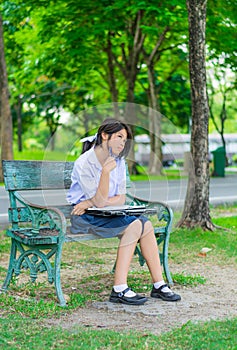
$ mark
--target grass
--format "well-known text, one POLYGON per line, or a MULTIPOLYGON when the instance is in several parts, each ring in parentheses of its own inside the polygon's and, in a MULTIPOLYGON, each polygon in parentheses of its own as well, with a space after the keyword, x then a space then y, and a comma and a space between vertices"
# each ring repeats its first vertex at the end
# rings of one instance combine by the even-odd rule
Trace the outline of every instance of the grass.
POLYGON ((237 216, 232 216, 230 217, 225 217, 213 218, 213 222, 217 225, 222 227, 213 232, 200 230, 200 228, 187 230, 183 229, 174 229, 170 241, 170 251, 172 252, 171 259, 180 264, 191 262, 198 262, 200 258, 198 254, 202 248, 207 247, 212 249, 207 255, 207 260, 222 264, 224 259, 226 264, 232 264, 233 262, 237 263, 236 248, 236 238, 237 216))
POLYGON ((84 350, 115 349, 121 350, 132 349, 140 350, 149 349, 161 349, 192 350, 197 349, 207 350, 211 349, 215 350, 232 349, 236 349, 236 335, 237 319, 221 321, 214 321, 196 324, 193 324, 189 322, 182 327, 157 337, 146 333, 130 332, 117 332, 103 329, 97 330, 86 329, 81 327, 73 327, 69 330, 63 330, 57 326, 53 328, 44 326, 38 321, 30 319, 25 319, 17 315, 12 315, 7 318, 0 318, 0 347, 8 349, 40 350, 44 348, 49 349, 80 349, 84 350))
MULTIPOLYGON (((189 322, 183 326, 161 336, 156 336, 141 332, 139 333, 116 332, 103 329, 103 323, 100 329, 96 330, 80 327, 73 328, 69 331, 63 330, 58 327, 49 328, 46 321, 68 315, 78 308, 86 308, 92 301, 107 301, 113 279, 111 271, 116 256, 117 240, 107 240, 91 241, 86 244, 70 243, 64 245, 62 264, 62 277, 63 291, 69 298, 68 308, 60 308, 57 304, 54 288, 44 279, 34 284, 16 279, 11 284, 9 292, 0 294, 0 348, 15 349, 40 349, 44 348, 55 349, 210 349, 236 349, 237 340, 236 335, 237 319, 210 322, 194 324, 189 322), (102 287, 95 291, 94 284, 102 287), (35 342, 32 348, 32 338, 35 342)), ((210 264, 227 264, 237 265, 236 250, 236 231, 237 221, 236 206, 229 208, 224 207, 212 208, 213 222, 228 229, 219 229, 214 232, 203 231, 199 229, 174 229, 171 235, 170 244, 170 261, 181 266, 180 273, 173 274, 174 283, 185 286, 194 287, 207 282, 203 276, 190 273, 181 267, 200 262, 199 252, 202 247, 208 247, 212 249, 208 254, 205 261, 210 264), (223 216, 227 211, 229 216, 223 216)), ((150 277, 146 266, 140 267, 135 256, 129 276, 129 285, 138 292, 148 293, 151 287, 150 277)), ((8 238, 1 231, 0 236, 0 285, 4 279, 10 247, 8 238)))
POLYGON ((180 170, 181 169, 171 167, 167 168, 163 168, 163 172, 162 175, 149 175, 148 172, 148 167, 146 166, 137 165, 137 169, 139 173, 140 174, 135 175, 131 175, 131 180, 134 181, 146 181, 159 180, 163 180, 168 178, 170 180, 175 180, 187 177, 188 176, 184 176, 180 170))
POLYGON ((74 161, 77 157, 67 154, 62 153, 64 152, 54 151, 32 150, 25 150, 21 152, 15 150, 14 153, 14 159, 17 160, 39 160, 58 161, 74 161))

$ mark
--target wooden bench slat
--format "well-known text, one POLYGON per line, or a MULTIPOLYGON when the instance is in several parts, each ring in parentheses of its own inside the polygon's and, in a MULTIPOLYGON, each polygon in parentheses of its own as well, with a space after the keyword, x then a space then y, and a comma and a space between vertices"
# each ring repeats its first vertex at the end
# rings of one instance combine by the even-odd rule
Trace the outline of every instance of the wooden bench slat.
POLYGON ((2 160, 3 167, 4 181, 6 190, 29 190, 52 189, 58 189, 69 188, 71 183, 71 174, 73 166, 73 162, 65 162, 43 161, 8 161, 2 160))

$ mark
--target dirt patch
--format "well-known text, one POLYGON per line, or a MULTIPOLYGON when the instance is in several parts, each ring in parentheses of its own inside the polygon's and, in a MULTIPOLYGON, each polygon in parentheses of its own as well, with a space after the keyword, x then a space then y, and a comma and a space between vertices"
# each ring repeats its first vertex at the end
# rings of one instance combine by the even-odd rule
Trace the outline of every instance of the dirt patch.
MULTIPOLYGON (((182 266, 182 270, 192 274, 199 274, 207 279, 206 284, 193 287, 176 286, 172 289, 181 294, 182 300, 176 303, 171 303, 151 298, 147 292, 148 302, 141 306, 131 306, 114 304, 107 301, 90 303, 86 308, 76 310, 71 315, 62 316, 59 320, 52 319, 46 323, 52 326, 56 325, 70 330, 74 327, 79 326, 90 327, 94 329, 102 328, 119 331, 123 330, 134 330, 145 333, 159 334, 181 326, 189 321, 195 322, 200 321, 207 321, 213 319, 223 319, 237 316, 236 302, 237 288, 236 269, 231 266, 223 267, 206 263, 200 260, 200 265, 194 265, 182 266)), ((172 272, 180 272, 180 266, 172 266, 172 272)))

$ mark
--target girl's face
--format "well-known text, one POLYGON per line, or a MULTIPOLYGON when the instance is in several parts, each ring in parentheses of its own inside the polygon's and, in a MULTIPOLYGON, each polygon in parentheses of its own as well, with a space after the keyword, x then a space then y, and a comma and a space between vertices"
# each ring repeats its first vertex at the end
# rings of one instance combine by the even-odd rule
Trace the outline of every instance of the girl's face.
POLYGON ((112 154, 116 155, 117 156, 122 152, 125 146, 125 144, 127 140, 127 131, 124 129, 121 130, 113 134, 112 135, 110 139, 108 141, 108 147, 111 148, 112 154))

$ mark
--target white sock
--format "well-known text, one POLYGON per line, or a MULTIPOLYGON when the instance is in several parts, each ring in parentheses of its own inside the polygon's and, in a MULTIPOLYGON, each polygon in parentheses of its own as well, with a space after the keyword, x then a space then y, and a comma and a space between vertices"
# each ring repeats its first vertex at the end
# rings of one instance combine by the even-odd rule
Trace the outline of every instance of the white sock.
MULTIPOLYGON (((123 284, 119 285, 113 286, 114 291, 117 293, 124 291, 127 287, 128 289, 128 285, 126 284, 123 284)), ((126 295, 124 296, 128 297, 132 297, 136 295, 137 294, 130 290, 124 294, 126 295)))
MULTIPOLYGON (((160 281, 154 283, 154 287, 157 289, 161 287, 162 285, 166 285, 165 284, 164 280, 160 281)), ((166 293, 171 292, 170 288, 167 286, 163 288, 162 291, 166 293)))

